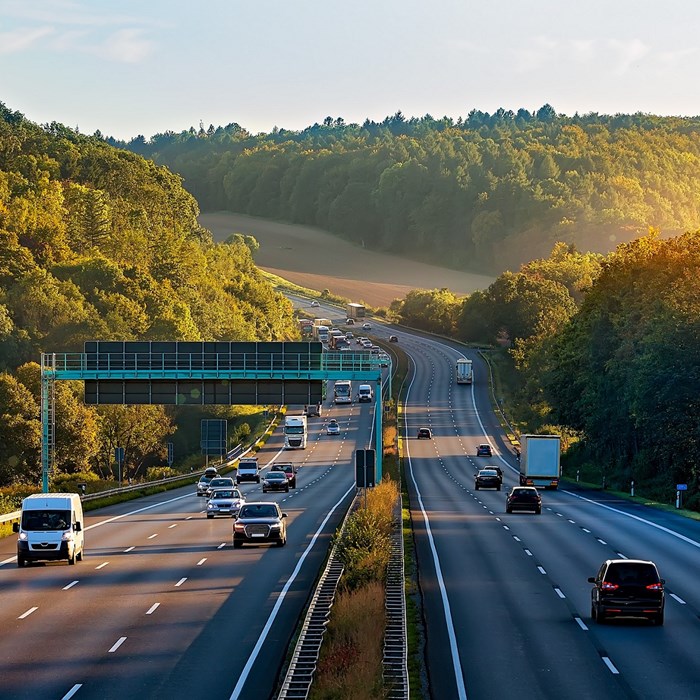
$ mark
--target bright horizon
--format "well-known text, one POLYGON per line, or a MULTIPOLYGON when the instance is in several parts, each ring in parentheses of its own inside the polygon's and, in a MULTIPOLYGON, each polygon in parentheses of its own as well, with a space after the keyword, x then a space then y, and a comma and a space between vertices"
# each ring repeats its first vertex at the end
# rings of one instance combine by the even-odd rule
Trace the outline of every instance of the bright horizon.
POLYGON ((269 132, 275 127, 298 131, 330 117, 356 123, 379 121, 400 111, 407 117, 465 118, 472 109, 493 113, 498 108, 535 111, 548 103, 559 113, 648 113, 664 116, 700 116, 700 96, 694 88, 700 69, 700 46, 695 29, 700 25, 700 5, 683 1, 597 0, 577 4, 551 0, 505 0, 491 4, 462 0, 359 0, 351 5, 313 0, 204 0, 196 5, 175 0, 123 1, 47 0, 40 2, 0 1, 0 102, 40 124, 56 121, 89 135, 96 131, 123 140, 165 132, 236 123, 253 133, 269 132))

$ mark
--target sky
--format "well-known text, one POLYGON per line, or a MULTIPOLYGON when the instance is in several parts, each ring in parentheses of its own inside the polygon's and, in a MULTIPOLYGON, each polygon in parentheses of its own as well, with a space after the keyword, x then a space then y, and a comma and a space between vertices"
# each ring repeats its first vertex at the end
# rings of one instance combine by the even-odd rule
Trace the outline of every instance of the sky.
POLYGON ((299 131, 330 116, 350 122, 379 121, 400 111, 407 117, 466 117, 472 109, 494 113, 498 108, 535 111, 548 103, 559 113, 641 113, 700 116, 700 2, 681 0, 405 0, 190 0, 0 0, 0 102, 37 123, 59 122, 88 135, 97 131, 125 142, 136 136, 235 123, 253 133, 268 132, 277 127, 299 131))

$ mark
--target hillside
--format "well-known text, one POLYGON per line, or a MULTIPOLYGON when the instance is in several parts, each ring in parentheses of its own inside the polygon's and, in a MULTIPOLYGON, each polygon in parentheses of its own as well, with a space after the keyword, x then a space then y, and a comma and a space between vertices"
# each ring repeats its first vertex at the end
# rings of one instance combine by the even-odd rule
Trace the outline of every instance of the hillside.
POLYGON ((548 104, 536 112, 471 112, 465 120, 423 118, 407 120, 399 113, 379 123, 345 124, 342 119, 328 119, 299 132, 279 130, 254 136, 237 125, 157 135, 147 141, 141 136, 123 145, 181 174, 186 186, 206 212, 224 210, 322 228, 367 248, 471 271, 497 273, 550 253, 556 241, 563 241, 585 251, 606 252, 655 228, 665 237, 699 227, 700 211, 700 119, 644 115, 558 115, 548 104))

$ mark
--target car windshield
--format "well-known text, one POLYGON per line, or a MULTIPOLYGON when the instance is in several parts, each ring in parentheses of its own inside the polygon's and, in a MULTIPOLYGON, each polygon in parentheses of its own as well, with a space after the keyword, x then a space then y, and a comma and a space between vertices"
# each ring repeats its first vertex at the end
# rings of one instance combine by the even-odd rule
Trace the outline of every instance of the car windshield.
POLYGON ((530 489, 516 489, 512 492, 514 496, 525 497, 533 497, 537 495, 537 491, 530 489))
POLYGON ((244 518, 271 517, 277 517, 277 507, 273 504, 266 504, 256 504, 244 506, 241 510, 239 517, 244 518))
POLYGON ((212 479, 210 483, 209 482, 210 487, 225 486, 231 485, 232 480, 231 480, 227 478, 222 478, 218 479, 212 479))
POLYGON ((486 470, 481 470, 480 475, 483 476, 497 476, 497 472, 495 470, 487 469, 489 470, 484 469, 486 470))
POLYGON ((266 478, 269 480, 281 479, 286 478, 284 472, 280 471, 273 471, 269 472, 266 478))
POLYGON ((208 484, 211 480, 211 478, 210 477, 202 476, 199 481, 203 484, 208 484))
POLYGON ((71 512, 68 510, 43 510, 39 511, 24 511, 22 515, 22 529, 26 531, 55 531, 66 530, 71 523, 71 512))
POLYGON ((234 492, 231 490, 215 490, 211 498, 218 499, 230 499, 234 497, 234 492))

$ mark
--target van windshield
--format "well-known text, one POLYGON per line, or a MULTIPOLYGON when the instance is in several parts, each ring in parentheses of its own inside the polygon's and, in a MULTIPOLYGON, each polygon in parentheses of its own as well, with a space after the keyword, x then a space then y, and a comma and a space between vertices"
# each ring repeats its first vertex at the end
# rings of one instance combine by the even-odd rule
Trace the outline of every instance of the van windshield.
POLYGON ((60 531, 68 529, 71 524, 71 512, 68 510, 39 510, 35 511, 24 511, 22 515, 22 529, 26 531, 60 531))

